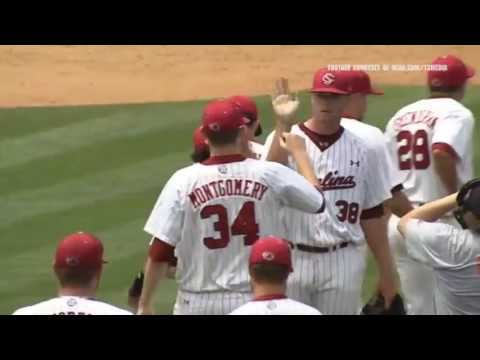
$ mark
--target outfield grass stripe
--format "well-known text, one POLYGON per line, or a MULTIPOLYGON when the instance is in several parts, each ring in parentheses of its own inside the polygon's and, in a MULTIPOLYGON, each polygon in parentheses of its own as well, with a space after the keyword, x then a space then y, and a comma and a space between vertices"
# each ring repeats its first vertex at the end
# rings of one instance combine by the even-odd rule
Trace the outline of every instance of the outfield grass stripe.
POLYGON ((4 196, 0 204, 0 229, 14 222, 47 212, 58 212, 72 208, 76 206, 87 205, 95 201, 106 199, 157 186, 160 192, 165 180, 178 168, 189 163, 184 153, 172 153, 162 157, 140 162, 134 165, 129 166, 104 172, 100 172, 82 177, 45 188, 20 192, 4 196))
POLYGON ((27 136, 31 134, 39 133, 50 129, 67 126, 87 121, 91 118, 103 117, 120 110, 116 107, 96 107, 82 108, 80 112, 78 107, 32 108, 0 109, 0 140, 23 136, 27 136))
MULTIPOLYGON (((0 242, 0 252, 4 260, 26 252, 30 249, 36 251, 43 246, 47 246, 69 233, 77 231, 88 231, 101 234, 104 229, 119 227, 136 219, 144 224, 154 204, 159 191, 157 186, 139 193, 131 193, 121 196, 96 202, 57 212, 46 212, 13 224, 2 229, 2 242, 0 242)), ((136 236, 148 240, 148 236, 144 233, 143 224, 137 228, 130 229, 136 236)))
POLYGON ((141 117, 119 112, 103 118, 96 118, 69 126, 57 128, 23 137, 8 139, 0 142, 0 153, 9 155, 0 159, 0 169, 14 165, 24 164, 36 159, 42 160, 46 157, 71 151, 100 143, 107 143, 111 140, 118 139, 124 139, 128 137, 134 137, 154 131, 160 136, 162 130, 171 130, 173 124, 188 123, 190 132, 195 128, 195 122, 189 118, 179 120, 174 118, 163 118, 152 116, 141 117))
MULTIPOLYGON (((187 152, 191 147, 190 135, 193 127, 191 124, 179 124, 174 128, 167 128, 148 132, 144 134, 124 137, 106 142, 102 141, 70 151, 64 152, 50 157, 37 160, 21 165, 0 169, 0 194, 10 194, 21 191, 46 187, 99 172, 120 168, 143 161, 157 158, 170 152, 187 152), (164 138, 163 148, 159 148, 159 138, 164 138), (183 142, 175 139, 179 134, 183 135, 183 142), (35 177, 30 176, 34 173, 35 177)), ((188 160, 188 155, 184 158, 188 160)))

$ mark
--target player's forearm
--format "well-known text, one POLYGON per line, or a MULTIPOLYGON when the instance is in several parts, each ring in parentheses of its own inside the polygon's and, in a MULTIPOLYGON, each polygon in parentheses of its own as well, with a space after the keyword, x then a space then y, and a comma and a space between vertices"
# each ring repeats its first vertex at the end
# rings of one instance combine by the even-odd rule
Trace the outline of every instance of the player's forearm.
POLYGON ((297 167, 297 171, 310 183, 320 189, 320 184, 314 170, 307 152, 304 150, 297 150, 292 153, 292 155, 295 161, 297 167))
POLYGON ((448 196, 438 200, 428 203, 413 210, 403 217, 402 216, 401 222, 411 219, 417 219, 429 222, 433 222, 436 221, 447 213, 452 210, 457 206, 456 202, 457 192, 448 196))
POLYGON ((376 262, 380 279, 389 283, 390 283, 392 287, 396 287, 396 272, 393 259, 387 237, 386 236, 367 236, 367 242, 376 262))
POLYGON ((396 191, 392 194, 392 198, 385 201, 385 205, 390 209, 392 213, 399 217, 401 217, 413 210, 413 207, 407 196, 401 191, 396 191))
POLYGON ((151 309, 153 302, 153 296, 158 284, 161 279, 165 278, 168 270, 168 262, 158 262, 148 258, 146 263, 144 272, 145 274, 143 287, 141 296, 139 302, 139 309, 151 309))
POLYGON ((387 228, 385 218, 373 218, 375 219, 362 220, 361 225, 365 235, 368 244, 376 263, 379 275, 380 288, 386 298, 393 298, 397 291, 397 274, 387 236, 387 228))
POLYGON ((455 193, 458 189, 458 179, 456 167, 456 159, 450 154, 443 151, 435 150, 433 152, 433 158, 434 168, 440 179, 445 188, 449 194, 455 193))
POLYGON ((292 126, 283 124, 277 124, 276 126, 274 136, 266 160, 276 162, 284 165, 288 165, 288 152, 280 146, 280 141, 279 137, 285 132, 290 132, 292 126))

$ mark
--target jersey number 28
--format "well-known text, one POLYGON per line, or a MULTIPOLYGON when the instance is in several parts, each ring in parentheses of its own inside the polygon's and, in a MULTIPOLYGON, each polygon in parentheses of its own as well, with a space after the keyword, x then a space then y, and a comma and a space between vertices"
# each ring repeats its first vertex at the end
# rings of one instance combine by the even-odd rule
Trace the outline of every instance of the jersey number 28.
POLYGON ((405 130, 401 131, 397 134, 397 142, 402 143, 398 150, 399 166, 400 170, 410 170, 413 168, 418 170, 427 169, 430 165, 430 159, 428 141, 428 135, 425 130, 421 129, 412 134, 411 132, 405 130), (409 158, 401 158, 411 153, 409 158))
POLYGON ((214 230, 219 232, 220 236, 219 238, 207 237, 203 239, 205 246, 210 249, 218 249, 227 247, 227 246, 230 241, 230 235, 244 235, 244 245, 247 246, 251 245, 258 239, 259 227, 255 219, 255 204, 252 200, 244 203, 230 229, 229 220, 227 210, 224 206, 219 204, 206 206, 201 210, 200 215, 202 219, 207 219, 214 215, 218 216, 218 220, 213 224, 214 230))

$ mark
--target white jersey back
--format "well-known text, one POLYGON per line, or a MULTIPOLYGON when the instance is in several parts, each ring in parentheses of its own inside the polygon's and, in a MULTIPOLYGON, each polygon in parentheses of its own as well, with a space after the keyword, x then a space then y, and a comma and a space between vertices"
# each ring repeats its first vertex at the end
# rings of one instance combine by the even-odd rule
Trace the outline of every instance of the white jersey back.
POLYGON ((261 144, 253 141, 250 141, 249 144, 250 151, 254 154, 256 159, 259 160, 261 159, 264 153, 265 149, 264 145, 261 144))
POLYGON ((350 131, 359 137, 375 151, 377 163, 382 172, 382 176, 386 178, 387 184, 390 184, 391 191, 401 188, 401 179, 398 172, 398 168, 391 157, 387 146, 387 142, 385 136, 380 129, 376 127, 355 119, 347 118, 341 118, 341 126, 350 131))
POLYGON ((406 246, 409 256, 428 265, 434 269, 435 276, 434 307, 435 313, 443 315, 480 315, 480 236, 470 231, 461 229, 451 225, 438 222, 430 223, 418 220, 410 220, 407 225, 406 238, 406 246))
POLYGON ((397 112, 389 122, 386 128, 386 136, 392 158, 396 159, 396 163, 401 175, 405 193, 413 203, 425 203, 449 195, 434 169, 432 158, 432 149, 436 147, 445 149, 454 152, 458 158, 457 165, 457 170, 460 186, 473 177, 473 150, 472 139, 474 127, 474 119, 471 111, 458 102, 450 98, 433 98, 418 101, 403 108, 397 112))
POLYGON ((321 315, 321 313, 315 308, 293 300, 285 298, 286 299, 275 299, 249 302, 233 311, 228 315, 321 315))
MULTIPOLYGON (((374 150, 370 147, 360 138, 348 130, 340 129, 339 137, 329 147, 322 151, 320 141, 315 136, 304 124, 293 126, 291 132, 302 136, 305 140, 310 160, 323 189, 326 203, 326 210, 320 214, 311 215, 292 210, 288 210, 283 213, 289 232, 289 239, 305 244, 316 246, 330 246, 339 244, 346 241, 357 243, 363 243, 365 239, 360 223, 360 219, 378 216, 378 212, 383 202, 391 197, 391 187, 377 163, 374 150)), ((273 132, 267 140, 265 145, 268 150, 272 144, 273 132)), ((290 166, 296 170, 296 164, 290 158, 290 166)))
POLYGON ((69 296, 62 296, 27 307, 19 309, 12 314, 14 315, 134 315, 130 312, 100 301, 85 298, 69 296))
POLYGON ((248 258, 251 244, 260 237, 271 235, 285 237, 286 231, 277 214, 283 207, 288 206, 312 213, 320 212, 324 206, 323 195, 300 175, 284 166, 275 163, 251 159, 223 157, 224 161, 218 162, 212 158, 206 164, 195 164, 176 172, 165 186, 145 226, 145 231, 157 238, 175 247, 175 253, 178 258, 177 273, 180 289, 188 292, 225 291, 250 292, 248 268, 248 258))

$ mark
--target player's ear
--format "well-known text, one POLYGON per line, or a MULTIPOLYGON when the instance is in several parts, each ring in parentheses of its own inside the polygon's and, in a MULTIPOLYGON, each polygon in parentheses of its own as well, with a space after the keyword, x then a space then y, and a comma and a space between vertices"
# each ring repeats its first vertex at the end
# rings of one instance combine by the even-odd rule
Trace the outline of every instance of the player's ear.
POLYGON ((239 128, 239 138, 241 139, 242 143, 246 141, 248 141, 248 130, 246 126, 243 126, 239 128))
POLYGON ((95 283, 95 289, 98 289, 100 284, 102 274, 103 266, 97 270, 97 271, 94 277, 93 276, 93 280, 95 283))

